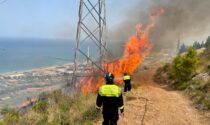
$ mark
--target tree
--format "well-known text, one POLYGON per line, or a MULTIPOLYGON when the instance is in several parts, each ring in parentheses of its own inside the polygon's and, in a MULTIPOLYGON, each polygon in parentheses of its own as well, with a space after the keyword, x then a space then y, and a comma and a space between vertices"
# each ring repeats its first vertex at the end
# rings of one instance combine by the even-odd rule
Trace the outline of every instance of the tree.
POLYGON ((205 45, 207 53, 208 52, 210 52, 210 36, 209 36, 206 41, 205 45))
POLYGON ((201 44, 199 42, 195 41, 193 45, 193 48, 196 49, 200 49, 201 48, 201 44))
POLYGON ((186 52, 187 48, 187 46, 183 43, 180 48, 179 50, 179 54, 184 53, 182 52, 186 52))
POLYGON ((205 43, 206 42, 202 41, 201 46, 202 48, 205 47, 205 43))
POLYGON ((194 50, 192 47, 190 47, 187 52, 187 54, 183 56, 179 55, 174 59, 172 67, 171 76, 175 81, 176 83, 180 83, 189 81, 195 73, 196 66, 198 61, 198 57, 197 59, 196 54, 195 48, 194 50))

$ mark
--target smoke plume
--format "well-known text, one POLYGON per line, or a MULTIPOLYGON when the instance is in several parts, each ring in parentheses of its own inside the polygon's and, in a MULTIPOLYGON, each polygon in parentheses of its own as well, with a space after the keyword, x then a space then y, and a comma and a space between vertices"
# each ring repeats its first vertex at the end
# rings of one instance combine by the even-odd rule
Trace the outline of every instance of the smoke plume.
POLYGON ((209 14, 210 10, 210 0, 141 0, 133 7, 131 7, 129 11, 125 13, 128 18, 116 27, 115 30, 111 31, 109 35, 111 39, 115 41, 126 42, 130 35, 135 32, 134 28, 137 23, 140 22, 145 25, 147 24, 149 19, 148 15, 150 14, 151 10, 157 7, 162 7, 165 11, 164 15, 159 19, 156 25, 152 31, 149 37, 154 46, 154 50, 159 50, 162 48, 176 48, 177 42, 180 38, 182 43, 182 40, 192 36, 202 35, 204 33, 208 30, 210 23, 210 18, 209 14))

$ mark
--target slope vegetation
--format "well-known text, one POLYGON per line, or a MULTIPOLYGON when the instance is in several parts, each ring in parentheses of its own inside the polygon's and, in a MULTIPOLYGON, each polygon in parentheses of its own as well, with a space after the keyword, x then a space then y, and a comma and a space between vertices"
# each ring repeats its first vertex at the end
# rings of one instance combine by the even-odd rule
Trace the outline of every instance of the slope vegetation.
MULTIPOLYGON (((209 125, 210 123, 210 122, 202 113, 198 111, 191 105, 191 101, 180 92, 178 91, 173 91, 164 86, 160 86, 154 82, 153 81, 152 79, 153 73, 155 71, 147 70, 140 72, 135 77, 134 82, 135 86, 131 93, 127 93, 124 95, 125 101, 125 117, 120 117, 119 124, 120 125, 176 125, 209 125), (145 99, 144 98, 148 99, 147 104, 145 99)), ((96 125, 100 125, 102 121, 100 121, 96 123, 96 125)))

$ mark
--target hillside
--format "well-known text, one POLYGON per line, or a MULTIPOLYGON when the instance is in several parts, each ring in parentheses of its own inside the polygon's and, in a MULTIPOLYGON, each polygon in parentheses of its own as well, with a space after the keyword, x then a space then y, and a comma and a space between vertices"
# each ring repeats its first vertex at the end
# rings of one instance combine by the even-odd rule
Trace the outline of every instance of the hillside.
MULTIPOLYGON (((141 125, 142 123, 145 125, 203 125, 209 125, 210 121, 206 116, 210 117, 208 112, 203 112, 196 110, 193 106, 191 101, 183 93, 179 91, 173 90, 167 85, 159 85, 153 81, 153 77, 156 68, 152 66, 148 69, 142 69, 134 76, 133 85, 134 89, 130 93, 124 94, 125 106, 125 118, 120 117, 119 125, 141 125)), ((95 102, 96 94, 93 94, 69 96, 62 95, 59 91, 49 94, 49 98, 52 105, 48 105, 45 107, 42 102, 38 104, 26 114, 20 114, 18 115, 13 112, 8 113, 4 119, 0 124, 5 125, 23 125, 56 125, 60 124, 77 125, 101 125, 102 119, 100 113, 97 113, 95 109, 95 102)))
MULTIPOLYGON (((145 70, 140 72, 136 75, 133 83, 135 84, 135 89, 132 90, 132 92, 125 94, 124 99, 125 97, 125 116, 124 118, 120 117, 119 124, 119 125, 176 125, 209 125, 210 123, 209 119, 203 116, 201 112, 196 110, 192 105, 191 101, 180 92, 178 91, 174 91, 165 86, 161 86, 154 82, 153 83, 152 76, 153 76, 155 71, 153 70, 145 70), (147 104, 144 98, 148 99, 147 104), (145 103, 146 105, 146 113, 145 110, 145 103), (143 124, 142 123, 143 120, 143 124)), ((98 122, 94 124, 96 125, 100 125, 101 121, 98 122)))
MULTIPOLYGON (((203 82, 203 80, 209 77, 208 72, 208 65, 210 61, 209 55, 202 50, 199 50, 196 55, 199 60, 196 67, 196 74, 186 83, 173 84, 173 80, 168 77, 168 72, 171 70, 172 62, 160 67, 156 70, 159 63, 151 64, 141 68, 133 77, 133 90, 129 93, 123 93, 125 104, 125 118, 120 117, 119 125, 168 125, 210 125, 210 114, 207 101, 209 92, 209 81, 203 82), (199 111, 195 108, 201 109, 199 111), (156 83, 153 79, 155 79, 156 83), (184 90, 186 91, 179 91, 184 90)), ((4 118, 0 121, 0 125, 60 125, 100 125, 102 121, 101 113, 96 111, 95 106, 96 93, 83 94, 83 93, 72 95, 65 95, 60 91, 56 91, 48 94, 47 103, 42 101, 39 102, 31 109, 26 113, 19 113, 14 109, 5 109, 0 113, 4 114, 4 118)), ((185 53, 181 56, 187 55, 185 53)))
POLYGON ((190 98, 193 102, 195 107, 201 110, 206 110, 210 109, 210 58, 210 54, 208 50, 200 49, 196 51, 191 49, 192 50, 188 50, 188 52, 177 56, 171 63, 168 63, 158 68, 155 75, 154 79, 157 83, 162 84, 168 85, 175 90, 180 90, 185 92, 190 98))

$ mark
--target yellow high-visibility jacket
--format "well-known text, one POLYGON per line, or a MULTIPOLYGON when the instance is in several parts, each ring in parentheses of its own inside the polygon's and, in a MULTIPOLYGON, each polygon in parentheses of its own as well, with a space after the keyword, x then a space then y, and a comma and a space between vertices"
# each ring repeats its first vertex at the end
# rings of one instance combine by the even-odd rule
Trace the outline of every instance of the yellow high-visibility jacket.
POLYGON ((124 109, 123 103, 123 99, 120 87, 116 86, 118 85, 111 84, 108 84, 104 85, 100 87, 96 102, 97 109, 98 108, 99 108, 103 106, 103 114, 118 114, 118 109, 120 109, 122 113, 124 109))
POLYGON ((129 75, 125 75, 123 78, 123 80, 131 80, 131 77, 129 75))

